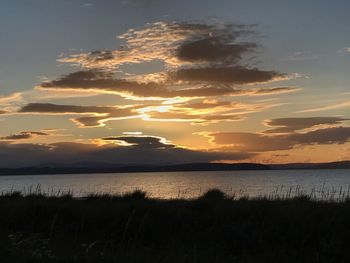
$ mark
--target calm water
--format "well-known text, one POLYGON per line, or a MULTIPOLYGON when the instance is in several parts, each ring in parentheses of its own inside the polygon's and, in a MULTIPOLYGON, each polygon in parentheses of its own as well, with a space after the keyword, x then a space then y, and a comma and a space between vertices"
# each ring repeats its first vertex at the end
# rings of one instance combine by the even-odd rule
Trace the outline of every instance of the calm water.
POLYGON ((180 172, 136 173, 94 174, 54 175, 1 176, 0 177, 0 191, 5 192, 17 190, 26 193, 36 191, 37 187, 43 192, 55 194, 69 191, 76 196, 82 196, 92 193, 123 193, 138 189, 146 190, 152 197, 169 198, 189 198, 198 196, 208 189, 213 188, 218 188, 231 195, 242 196, 247 195, 251 197, 264 195, 269 196, 276 194, 315 193, 319 195, 338 195, 338 193, 344 194, 349 191, 350 181, 350 170, 284 170, 280 171, 236 171, 180 172))

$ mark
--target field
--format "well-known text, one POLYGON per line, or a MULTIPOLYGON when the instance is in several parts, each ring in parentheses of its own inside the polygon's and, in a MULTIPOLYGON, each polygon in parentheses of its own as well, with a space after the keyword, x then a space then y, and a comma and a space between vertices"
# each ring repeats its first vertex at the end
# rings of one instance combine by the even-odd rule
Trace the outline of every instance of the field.
POLYGON ((348 247, 350 243, 350 201, 346 198, 340 202, 332 201, 315 201, 306 196, 290 198, 264 198, 254 199, 229 197, 217 190, 211 190, 200 197, 192 200, 160 200, 147 198, 147 193, 138 191, 120 196, 102 195, 92 195, 85 198, 74 198, 69 195, 49 196, 38 193, 24 196, 16 192, 0 195, 0 262, 150 262, 240 262, 244 263, 265 262, 350 262, 348 247))

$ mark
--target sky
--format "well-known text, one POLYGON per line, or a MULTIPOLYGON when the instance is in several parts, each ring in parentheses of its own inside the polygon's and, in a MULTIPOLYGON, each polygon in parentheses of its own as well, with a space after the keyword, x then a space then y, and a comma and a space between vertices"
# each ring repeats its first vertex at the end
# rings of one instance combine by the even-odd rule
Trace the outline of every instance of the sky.
POLYGON ((246 162, 269 163, 318 162, 350 160, 350 77, 348 70, 350 66, 349 1, 338 0, 334 1, 318 0, 303 1, 253 0, 146 0, 95 1, 83 0, 0 0, 0 167, 17 167, 48 164, 100 163, 117 164, 166 164, 196 162, 246 162))

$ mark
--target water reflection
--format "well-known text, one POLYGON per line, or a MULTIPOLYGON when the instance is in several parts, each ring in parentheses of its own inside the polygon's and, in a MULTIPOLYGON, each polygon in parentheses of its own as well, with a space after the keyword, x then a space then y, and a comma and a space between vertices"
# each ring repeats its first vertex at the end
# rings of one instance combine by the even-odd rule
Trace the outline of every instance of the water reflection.
POLYGON ((286 171, 226 171, 192 172, 176 172, 142 173, 98 174, 52 175, 6 176, 0 177, 0 191, 4 192, 13 191, 20 191, 24 193, 33 192, 40 190, 50 194, 55 194, 65 192, 71 192, 75 197, 84 196, 90 193, 103 193, 118 194, 133 191, 131 190, 140 189, 146 191, 151 197, 164 198, 191 198, 199 196, 208 189, 218 188, 230 195, 255 197, 258 196, 290 195, 301 193, 318 195, 320 197, 331 194, 335 195, 339 193, 343 195, 349 191, 350 179, 349 170, 288 170, 286 171))

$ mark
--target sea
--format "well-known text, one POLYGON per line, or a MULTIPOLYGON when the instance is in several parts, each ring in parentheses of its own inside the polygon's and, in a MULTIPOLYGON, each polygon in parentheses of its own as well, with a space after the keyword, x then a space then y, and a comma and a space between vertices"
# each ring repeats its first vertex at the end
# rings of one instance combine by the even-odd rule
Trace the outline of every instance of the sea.
POLYGON ((0 193, 19 191, 24 194, 39 193, 50 195, 60 195, 68 193, 76 197, 83 197, 92 194, 123 194, 137 190, 147 191, 148 196, 153 198, 170 199, 178 198, 189 199, 198 197, 210 189, 219 189, 228 195, 237 198, 246 197, 253 198, 257 197, 280 198, 286 198, 302 195, 307 195, 317 199, 341 199, 350 196, 350 169, 318 170, 268 170, 222 171, 176 172, 117 173, 75 174, 40 175, 0 176, 0 193))

